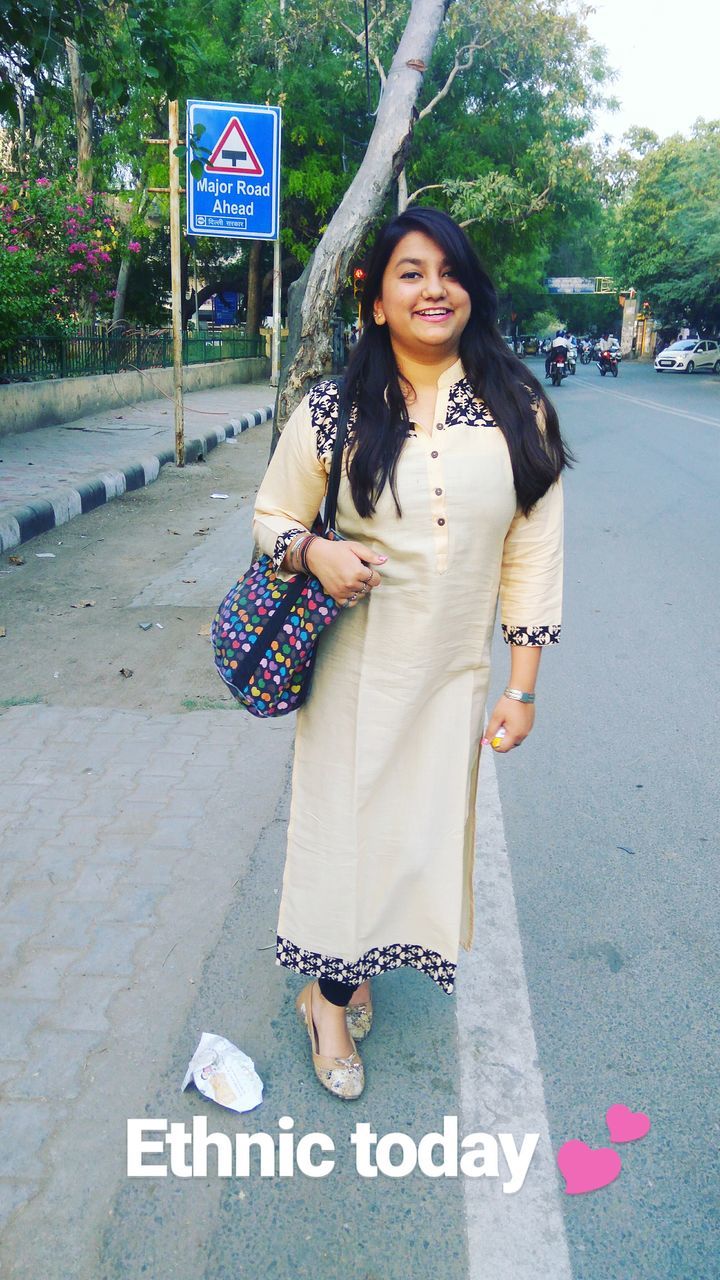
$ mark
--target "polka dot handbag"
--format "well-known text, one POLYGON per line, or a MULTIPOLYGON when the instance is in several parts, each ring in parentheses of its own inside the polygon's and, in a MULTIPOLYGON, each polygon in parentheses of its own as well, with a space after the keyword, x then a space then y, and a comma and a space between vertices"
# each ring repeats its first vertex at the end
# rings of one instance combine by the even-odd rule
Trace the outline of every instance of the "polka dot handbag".
MULTIPOLYGON (((211 625, 211 637, 218 673, 238 702, 252 714, 261 718, 277 717, 297 710, 309 695, 318 642, 322 634, 343 609, 334 598, 327 595, 318 579, 309 574, 298 574, 287 583, 279 579, 270 556, 262 555, 230 590, 221 603, 211 625)), ((343 444, 347 425, 346 413, 339 423, 334 447, 323 520, 317 519, 311 531, 333 538, 343 444)))

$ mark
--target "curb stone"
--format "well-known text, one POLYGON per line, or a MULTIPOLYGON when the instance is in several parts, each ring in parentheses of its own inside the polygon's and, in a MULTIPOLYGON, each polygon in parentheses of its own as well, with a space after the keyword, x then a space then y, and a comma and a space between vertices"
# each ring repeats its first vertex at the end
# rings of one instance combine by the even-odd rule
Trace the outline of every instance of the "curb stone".
MULTIPOLYGON (((174 461, 174 448, 166 448, 116 470, 110 470, 81 482, 77 487, 58 491, 49 498, 39 499, 8 511, 0 520, 0 554, 5 552, 63 524, 75 517, 91 511, 115 498, 148 485, 158 478, 163 465, 174 461)), ((273 420, 274 407, 266 406, 229 421, 226 425, 185 441, 186 462, 195 462, 205 457, 228 438, 236 437, 249 428, 273 420)))

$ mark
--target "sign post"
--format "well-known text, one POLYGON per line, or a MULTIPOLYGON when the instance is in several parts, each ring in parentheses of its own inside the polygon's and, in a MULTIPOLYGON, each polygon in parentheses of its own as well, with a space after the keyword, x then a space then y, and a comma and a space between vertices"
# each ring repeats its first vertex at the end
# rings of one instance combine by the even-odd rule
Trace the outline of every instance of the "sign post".
POLYGON ((178 467, 185 466, 185 455, 182 357, 183 353, 181 262, 180 231, 180 203, 179 160, 176 152, 179 145, 178 101, 169 101, 168 106, 169 136, 169 177, 172 310, 173 370, 175 434, 175 462, 178 467))
POLYGON ((281 293, 279 219, 281 112, 278 107, 208 101, 189 100, 187 106, 187 228, 189 234, 243 239, 274 240, 272 381, 275 386, 279 379, 281 324, 281 293), (199 159, 203 165, 200 177, 192 173, 191 164, 199 159))

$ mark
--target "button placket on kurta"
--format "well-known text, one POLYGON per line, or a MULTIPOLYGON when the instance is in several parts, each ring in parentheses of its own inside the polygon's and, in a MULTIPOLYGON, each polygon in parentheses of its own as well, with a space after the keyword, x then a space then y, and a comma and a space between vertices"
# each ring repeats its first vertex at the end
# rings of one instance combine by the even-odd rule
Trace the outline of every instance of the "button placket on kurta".
MULTIPOLYGON (((430 494, 430 506, 435 552, 435 567, 438 573, 446 573, 448 566, 449 542, 449 533, 445 478, 442 460, 442 434, 446 429, 446 421, 451 382, 443 385, 441 377, 434 407, 432 431, 429 433, 418 424, 418 439, 422 439, 427 453, 428 479, 430 494)), ((445 373, 456 373, 457 364, 445 373)))

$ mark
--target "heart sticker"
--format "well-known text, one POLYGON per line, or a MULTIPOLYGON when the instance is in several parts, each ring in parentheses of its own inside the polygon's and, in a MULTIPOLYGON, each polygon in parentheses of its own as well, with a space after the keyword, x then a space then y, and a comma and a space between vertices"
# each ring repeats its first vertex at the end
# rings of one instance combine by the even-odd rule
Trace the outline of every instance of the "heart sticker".
POLYGON ((607 1109, 606 1118, 611 1141, 618 1143, 630 1142, 644 1137, 649 1131, 651 1126, 649 1117, 643 1112, 633 1112, 623 1104, 614 1104, 607 1109))
POLYGON ((562 1145, 557 1154, 557 1164, 566 1182, 565 1193, 569 1195, 586 1193, 606 1186, 619 1176, 622 1166, 620 1156, 609 1148, 592 1149, 580 1140, 570 1140, 562 1145))

